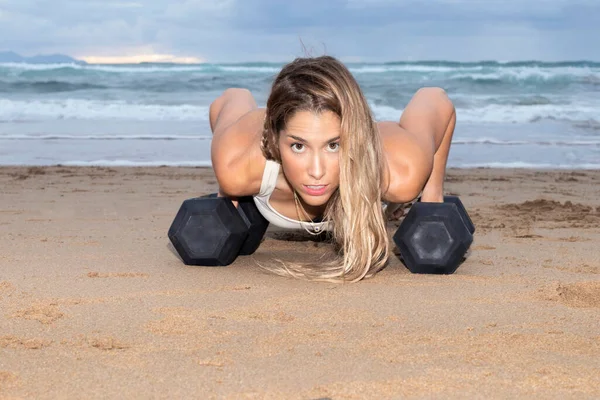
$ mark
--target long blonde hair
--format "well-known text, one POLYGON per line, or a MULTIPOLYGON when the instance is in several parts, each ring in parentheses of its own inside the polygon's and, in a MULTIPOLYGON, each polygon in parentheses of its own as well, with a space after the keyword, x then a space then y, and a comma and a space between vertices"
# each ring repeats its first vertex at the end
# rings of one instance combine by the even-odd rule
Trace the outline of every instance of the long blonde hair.
POLYGON ((281 275, 312 280, 335 282, 355 282, 373 275, 384 267, 389 257, 389 241, 381 204, 384 161, 381 142, 376 125, 367 102, 357 82, 348 69, 338 60, 330 56, 321 56, 306 58, 298 58, 283 67, 275 79, 266 106, 266 113, 261 147, 265 158, 281 163, 278 141, 280 132, 285 129, 287 121, 298 111, 308 111, 316 113, 327 111, 335 113, 341 119, 340 149, 339 154, 340 180, 339 187, 327 203, 323 221, 331 221, 333 226, 331 236, 335 253, 333 259, 322 263, 293 263, 281 261, 275 265, 262 266, 271 271, 281 275))

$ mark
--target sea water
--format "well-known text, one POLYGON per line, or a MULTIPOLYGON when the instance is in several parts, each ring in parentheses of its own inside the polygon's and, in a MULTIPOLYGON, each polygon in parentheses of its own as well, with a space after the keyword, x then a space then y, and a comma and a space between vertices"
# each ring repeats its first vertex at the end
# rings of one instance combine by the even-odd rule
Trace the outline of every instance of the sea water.
MULTIPOLYGON (((118 166, 167 165, 210 166, 211 133, 208 118, 209 104, 228 87, 241 87, 251 89, 259 106, 265 106, 272 81, 284 64, 264 63, 183 65, 171 64, 103 65, 55 64, 0 64, 0 165, 101 165, 118 166)), ((430 62, 351 63, 347 64, 363 89, 376 119, 397 121, 409 100, 420 87, 435 86, 444 88, 456 106, 457 122, 449 162, 450 167, 600 168, 600 63, 590 62, 487 62, 463 63, 438 61, 430 62)))

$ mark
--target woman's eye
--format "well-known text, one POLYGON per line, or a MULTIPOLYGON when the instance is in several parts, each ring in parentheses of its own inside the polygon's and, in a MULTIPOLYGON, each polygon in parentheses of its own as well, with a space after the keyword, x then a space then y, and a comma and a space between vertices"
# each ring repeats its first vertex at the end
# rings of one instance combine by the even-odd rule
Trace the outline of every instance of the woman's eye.
POLYGON ((340 146, 339 142, 333 142, 335 143, 330 143, 329 145, 329 149, 333 151, 335 151, 339 150, 339 144, 340 146))
POLYGON ((300 143, 295 143, 291 145, 292 150, 296 152, 302 152, 303 148, 304 145, 300 143))

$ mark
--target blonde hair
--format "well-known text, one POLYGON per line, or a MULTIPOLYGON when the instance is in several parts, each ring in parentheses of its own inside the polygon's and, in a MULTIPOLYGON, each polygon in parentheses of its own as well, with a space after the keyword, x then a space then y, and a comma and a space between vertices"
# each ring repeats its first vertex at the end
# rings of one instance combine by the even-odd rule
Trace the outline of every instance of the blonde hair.
POLYGON ((264 157, 281 163, 278 141, 280 132, 285 129, 287 121, 298 111, 308 111, 316 113, 327 111, 333 112, 340 118, 341 126, 339 159, 340 175, 339 187, 329 200, 324 215, 324 221, 331 221, 333 226, 331 236, 335 252, 333 259, 322 263, 293 263, 281 261, 277 264, 262 267, 280 275, 330 282, 355 282, 373 275, 384 267, 389 257, 389 243, 384 215, 381 207, 383 162, 382 146, 376 125, 367 102, 356 80, 343 64, 331 56, 298 58, 283 67, 275 79, 267 102, 263 135, 261 145, 264 157))

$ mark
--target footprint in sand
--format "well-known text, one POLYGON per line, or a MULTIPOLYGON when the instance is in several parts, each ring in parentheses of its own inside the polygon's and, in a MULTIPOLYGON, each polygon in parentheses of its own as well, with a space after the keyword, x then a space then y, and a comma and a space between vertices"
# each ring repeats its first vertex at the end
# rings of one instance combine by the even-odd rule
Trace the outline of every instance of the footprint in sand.
POLYGON ((10 297, 15 291, 15 286, 9 282, 7 281, 0 281, 0 300, 5 296, 10 297))
POLYGON ((36 304, 31 306, 30 308, 21 310, 12 315, 13 317, 22 318, 30 320, 36 320, 41 323, 46 325, 51 324, 65 315, 60 311, 56 302, 51 302, 47 304, 36 304))
POLYGON ((0 339, 0 348, 24 349, 35 350, 43 348, 51 345, 53 341, 44 339, 36 338, 25 339, 14 336, 2 336, 0 339))
POLYGON ((6 389, 8 388, 19 384, 20 380, 19 376, 17 374, 7 371, 0 370, 0 389, 6 389))
POLYGON ((105 351, 120 350, 127 349, 131 347, 130 345, 122 342, 112 337, 104 337, 100 338, 93 338, 88 340, 88 345, 94 348, 105 351))
POLYGON ((112 336, 97 336, 91 337, 81 334, 72 339, 64 339, 60 341, 60 345, 68 347, 81 348, 92 348, 104 351, 126 350, 132 347, 132 345, 124 342, 112 336))
POLYGON ((113 277, 124 278, 135 278, 139 277, 143 278, 147 278, 149 275, 145 273, 134 272, 112 273, 89 272, 88 271, 87 276, 87 277, 94 278, 109 278, 113 277))
POLYGON ((554 260, 544 260, 545 263, 541 265, 544 268, 549 268, 558 270, 563 271, 578 273, 589 274, 600 274, 600 265, 591 265, 584 263, 580 265, 572 266, 555 265, 551 262, 554 260))
POLYGON ((593 308, 600 307, 600 282, 579 282, 581 283, 565 284, 558 284, 554 289, 549 299, 552 300, 557 301, 567 306, 577 308, 593 308))

